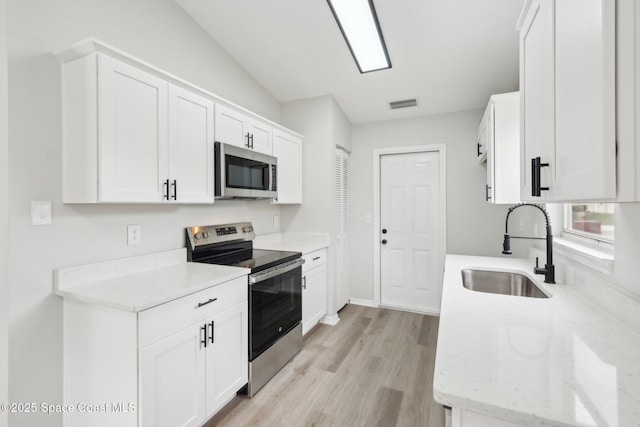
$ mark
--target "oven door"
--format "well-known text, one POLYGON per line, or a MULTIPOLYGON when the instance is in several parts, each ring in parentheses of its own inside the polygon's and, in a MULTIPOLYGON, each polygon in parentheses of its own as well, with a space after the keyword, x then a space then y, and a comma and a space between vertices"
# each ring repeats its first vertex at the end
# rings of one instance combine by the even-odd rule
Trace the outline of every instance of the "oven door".
POLYGON ((279 339, 300 323, 302 318, 302 259, 297 259, 285 268, 280 268, 275 271, 260 272, 250 276, 249 283, 249 360, 252 361, 279 339))

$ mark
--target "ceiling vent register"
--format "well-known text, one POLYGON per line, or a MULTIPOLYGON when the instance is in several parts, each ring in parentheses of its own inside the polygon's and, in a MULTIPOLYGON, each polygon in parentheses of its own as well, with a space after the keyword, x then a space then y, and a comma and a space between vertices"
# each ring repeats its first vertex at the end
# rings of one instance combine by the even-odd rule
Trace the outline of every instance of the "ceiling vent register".
POLYGON ((415 98, 413 99, 409 99, 398 101, 389 102, 389 105, 392 110, 395 109, 399 109, 404 108, 413 107, 417 106, 417 99, 415 98))

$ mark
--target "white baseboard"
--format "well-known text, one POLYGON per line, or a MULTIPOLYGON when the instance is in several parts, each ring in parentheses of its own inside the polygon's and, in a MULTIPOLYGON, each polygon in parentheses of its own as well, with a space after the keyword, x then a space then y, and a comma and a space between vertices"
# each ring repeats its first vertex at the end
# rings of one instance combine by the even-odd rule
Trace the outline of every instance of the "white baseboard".
POLYGON ((335 326, 340 320, 338 314, 334 314, 336 315, 328 316, 328 315, 323 317, 320 321, 320 323, 326 324, 331 326, 335 326))
POLYGON ((379 306, 375 304, 373 300, 354 298, 350 298, 349 301, 350 304, 358 305, 363 306, 376 308, 379 306))

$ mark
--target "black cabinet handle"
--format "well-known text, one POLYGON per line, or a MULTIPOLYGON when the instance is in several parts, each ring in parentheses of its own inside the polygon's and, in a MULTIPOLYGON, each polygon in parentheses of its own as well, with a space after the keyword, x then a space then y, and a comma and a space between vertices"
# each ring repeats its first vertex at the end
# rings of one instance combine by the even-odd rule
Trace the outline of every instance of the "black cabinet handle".
POLYGON ((206 324, 200 328, 201 332, 204 332, 204 338, 201 337, 201 344, 203 344, 206 349, 207 345, 207 324, 206 324))
POLYGON ((306 276, 303 276, 303 286, 302 284, 303 289, 307 289, 307 280, 306 276))
POLYGON ((216 299, 218 298, 212 298, 207 301, 202 303, 198 303, 198 305, 197 307, 199 308, 206 305, 211 303, 218 300, 216 299))
POLYGON ((164 199, 169 200, 169 179, 166 179, 164 183, 165 189, 165 193, 163 197, 164 199))
POLYGON ((477 143, 477 156, 479 157, 481 154, 481 145, 478 141, 477 143))
POLYGON ((385 239, 384 239, 380 242, 384 245, 385 244, 387 244, 387 240, 385 239))
POLYGON ((541 197, 541 191, 548 191, 550 187, 541 187, 541 167, 548 167, 550 163, 541 163, 541 157, 531 158, 531 184, 532 196, 537 197, 541 197))
POLYGON ((252 148, 250 146, 250 133, 247 132, 245 136, 246 140, 246 144, 244 145, 248 148, 252 148))
POLYGON ((172 184, 173 190, 173 194, 172 198, 173 200, 177 200, 177 180, 174 179, 172 184))
POLYGON ((250 136, 250 148, 253 149, 254 147, 254 136, 252 133, 250 136))
POLYGON ((215 332, 214 334, 215 322, 213 321, 210 322, 211 330, 210 342, 212 345, 215 341, 215 332))
POLYGON ((491 200, 491 196, 489 195, 489 191, 492 187, 487 184, 485 186, 485 197, 486 201, 487 201, 491 200))
POLYGON ((385 234, 387 233, 387 229, 385 228, 386 229, 382 229, 382 233, 385 234))

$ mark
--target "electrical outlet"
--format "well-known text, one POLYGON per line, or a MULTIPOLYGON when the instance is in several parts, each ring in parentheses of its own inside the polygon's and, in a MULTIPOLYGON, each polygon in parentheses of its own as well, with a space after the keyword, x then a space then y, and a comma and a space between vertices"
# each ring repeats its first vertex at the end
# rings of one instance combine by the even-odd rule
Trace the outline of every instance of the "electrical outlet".
POLYGON ((279 226, 279 217, 278 215, 274 215, 273 218, 273 224, 274 228, 278 228, 279 226))
POLYGON ((141 243, 141 226, 139 225, 128 225, 127 228, 127 244, 130 245, 136 245, 141 243))

